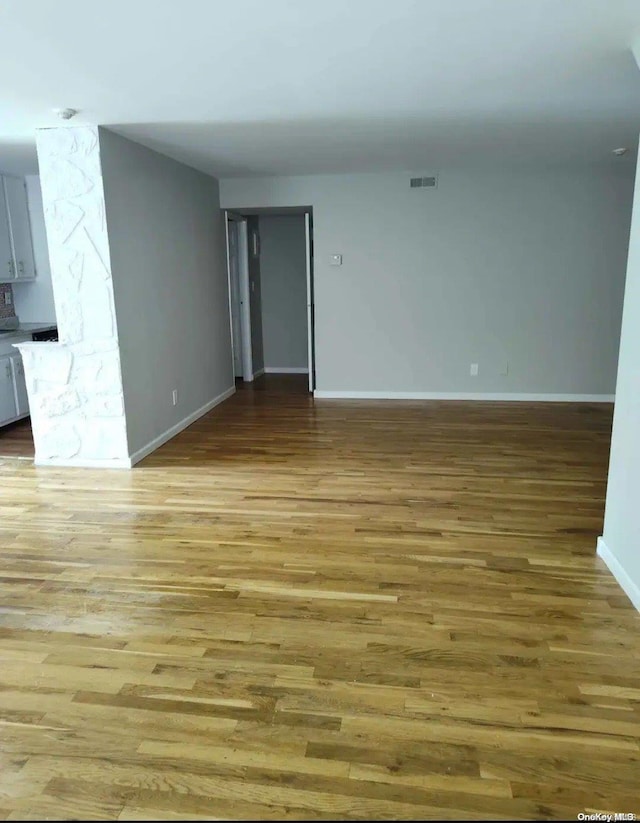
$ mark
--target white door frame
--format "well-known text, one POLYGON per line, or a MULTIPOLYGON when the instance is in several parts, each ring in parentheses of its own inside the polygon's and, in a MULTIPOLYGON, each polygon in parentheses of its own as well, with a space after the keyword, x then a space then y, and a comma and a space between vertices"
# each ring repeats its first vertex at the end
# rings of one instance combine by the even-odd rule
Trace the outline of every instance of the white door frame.
POLYGON ((253 381, 253 370, 251 336, 251 313, 249 273, 248 230, 246 218, 227 211, 225 212, 227 232, 227 261, 229 288, 231 335, 232 347, 233 351, 233 314, 231 306, 231 271, 229 255, 229 244, 228 225, 231 221, 235 223, 237 228, 238 278, 239 282, 241 348, 242 346, 242 372, 243 380, 247 382, 253 381))
POLYGON ((309 391, 313 393, 315 386, 315 356, 314 333, 314 305, 313 282, 313 268, 312 247, 311 224, 310 212, 306 212, 304 216, 305 220, 306 275, 307 293, 307 316, 308 362, 309 391))

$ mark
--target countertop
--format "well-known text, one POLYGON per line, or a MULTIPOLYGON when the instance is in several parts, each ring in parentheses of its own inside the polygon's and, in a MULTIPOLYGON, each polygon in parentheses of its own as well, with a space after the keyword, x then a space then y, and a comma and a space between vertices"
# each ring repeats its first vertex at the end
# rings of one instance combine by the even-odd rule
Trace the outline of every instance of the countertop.
POLYGON ((25 333, 30 333, 44 331, 48 331, 57 328, 57 324, 55 322, 43 323, 29 323, 25 322, 20 324, 17 330, 19 332, 25 333))
POLYGON ((18 328, 10 330, 0 334, 0 356, 11 355, 17 353, 13 344, 29 342, 32 345, 43 345, 43 343, 31 343, 31 336, 33 332, 48 331, 56 328, 56 323, 21 323, 18 328))
POLYGON ((25 322, 20 324, 17 328, 9 330, 0 330, 0 340, 7 341, 16 336, 30 335, 35 332, 48 331, 56 328, 56 323, 29 323, 25 322))

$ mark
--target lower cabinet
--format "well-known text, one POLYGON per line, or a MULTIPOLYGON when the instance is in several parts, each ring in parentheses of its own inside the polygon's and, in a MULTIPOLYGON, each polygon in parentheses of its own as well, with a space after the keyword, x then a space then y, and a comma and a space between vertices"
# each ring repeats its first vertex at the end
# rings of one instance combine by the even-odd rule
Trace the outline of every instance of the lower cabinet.
POLYGON ((17 353, 10 356, 16 402, 16 410, 18 416, 25 416, 29 414, 29 408, 24 366, 21 355, 17 353))
POLYGON ((7 356, 0 359, 0 425, 17 417, 17 410, 14 386, 13 371, 10 357, 7 356))
POLYGON ((0 426, 26 416, 29 414, 28 399, 23 365, 21 356, 18 353, 0 357, 0 426))

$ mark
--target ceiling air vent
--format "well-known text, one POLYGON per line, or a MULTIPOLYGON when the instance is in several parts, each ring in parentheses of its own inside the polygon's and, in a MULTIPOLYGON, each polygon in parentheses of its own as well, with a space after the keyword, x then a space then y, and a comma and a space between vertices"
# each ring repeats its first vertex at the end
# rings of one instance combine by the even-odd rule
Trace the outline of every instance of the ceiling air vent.
POLYGON ((415 177, 410 179, 410 188, 437 188, 437 176, 431 176, 429 177, 415 177))

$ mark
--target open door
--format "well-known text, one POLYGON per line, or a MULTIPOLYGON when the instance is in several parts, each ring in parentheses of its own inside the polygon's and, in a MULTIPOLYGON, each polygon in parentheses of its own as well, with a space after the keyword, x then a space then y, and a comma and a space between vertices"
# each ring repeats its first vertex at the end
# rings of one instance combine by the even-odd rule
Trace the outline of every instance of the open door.
POLYGON ((311 215, 307 212, 305 216, 306 265, 307 297, 307 327, 308 349, 308 361, 309 391, 313 393, 315 386, 315 364, 314 335, 314 307, 313 284, 313 251, 312 236, 311 215))
POLYGON ((241 316, 243 366, 243 379, 248 382, 253 381, 253 366, 251 324, 251 306, 250 302, 248 233, 247 220, 242 220, 238 225, 239 269, 239 284, 241 316))
POLYGON ((230 310, 234 359, 234 371, 236 376, 240 373, 245 381, 253 381, 253 370, 251 336, 251 320, 248 253, 248 235, 246 219, 227 212, 227 243, 230 310))
POLYGON ((243 377, 242 346, 239 287, 239 255, 237 229, 237 224, 229 219, 229 215, 225 211, 225 223, 227 243, 227 258, 229 289, 229 302, 234 373, 234 377, 243 377))

